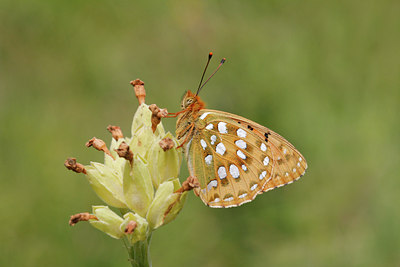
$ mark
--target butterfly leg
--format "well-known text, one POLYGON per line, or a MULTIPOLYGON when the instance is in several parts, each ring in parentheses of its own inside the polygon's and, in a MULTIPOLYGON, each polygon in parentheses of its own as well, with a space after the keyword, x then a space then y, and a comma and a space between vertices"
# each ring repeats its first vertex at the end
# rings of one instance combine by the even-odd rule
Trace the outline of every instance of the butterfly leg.
POLYGON ((168 113, 166 117, 167 118, 175 118, 176 117, 180 114, 186 111, 184 110, 174 113, 168 113))
POLYGON ((178 116, 180 114, 174 113, 168 113, 166 117, 167 118, 174 118, 178 116))
POLYGON ((181 148, 187 141, 191 135, 192 132, 194 128, 194 123, 190 125, 189 126, 187 126, 191 128, 187 131, 189 131, 185 139, 184 140, 177 148, 181 148))

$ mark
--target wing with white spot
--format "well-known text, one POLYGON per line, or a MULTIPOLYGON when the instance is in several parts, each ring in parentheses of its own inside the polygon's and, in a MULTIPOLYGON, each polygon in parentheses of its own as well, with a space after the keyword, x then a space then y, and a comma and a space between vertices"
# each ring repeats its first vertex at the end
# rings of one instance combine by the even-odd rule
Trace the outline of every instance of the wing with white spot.
POLYGON ((251 131, 224 119, 218 112, 206 113, 202 112, 199 119, 195 123, 195 127, 193 137, 189 142, 185 148, 189 167, 191 175, 197 177, 200 183, 200 189, 198 193, 203 201, 208 205, 212 207, 234 207, 253 200, 271 177, 273 171, 272 158, 272 151, 267 149, 267 144, 251 131))
POLYGON ((196 176, 200 183, 199 195, 206 204, 212 207, 234 207, 253 200, 257 195, 267 191, 290 183, 299 178, 304 174, 307 164, 303 156, 287 141, 282 137, 269 129, 247 119, 236 115, 214 110, 201 110, 199 118, 195 123, 194 137, 186 147, 186 152, 191 175, 196 176))

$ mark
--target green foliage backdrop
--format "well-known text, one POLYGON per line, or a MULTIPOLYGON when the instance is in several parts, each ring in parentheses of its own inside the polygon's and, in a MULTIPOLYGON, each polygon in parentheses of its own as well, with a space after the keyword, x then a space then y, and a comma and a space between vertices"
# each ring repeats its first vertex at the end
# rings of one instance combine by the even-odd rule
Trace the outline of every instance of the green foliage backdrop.
MULTIPOLYGON (((399 194, 400 36, 400 1, 220 1, 134 1, 0 0, 0 9, 0 266, 128 266, 127 256, 121 241, 112 239, 83 222, 72 228, 68 224, 69 215, 90 210, 92 204, 101 204, 83 176, 67 171, 62 164, 66 157, 75 156, 80 162, 101 161, 102 153, 84 147, 84 143, 93 136, 109 141, 108 124, 120 125, 127 133, 137 104, 129 81, 139 77, 146 82, 147 103, 156 103, 172 112, 177 111, 184 90, 195 89, 209 50, 216 55, 212 66, 216 66, 219 58, 227 57, 227 64, 200 94, 209 107, 245 116, 282 134, 302 152, 309 162, 308 172, 299 182, 270 192, 239 208, 221 210, 208 208, 191 193, 186 206, 177 220, 156 232, 152 238, 153 266, 400 266, 399 194)), ((174 131, 175 120, 163 121, 169 131, 174 131)), ((183 166, 181 180, 187 177, 187 168, 183 166)))

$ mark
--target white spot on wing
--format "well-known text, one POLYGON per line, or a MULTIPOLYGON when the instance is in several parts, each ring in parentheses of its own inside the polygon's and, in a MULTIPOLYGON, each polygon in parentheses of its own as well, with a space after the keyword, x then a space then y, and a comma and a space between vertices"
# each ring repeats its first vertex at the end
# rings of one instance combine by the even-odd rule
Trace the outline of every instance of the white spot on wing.
POLYGON ((287 173, 286 171, 285 176, 288 177, 289 175, 288 171, 287 173))
POLYGON ((240 137, 245 138, 247 135, 246 131, 244 131, 244 130, 239 128, 237 131, 237 135, 240 137))
POLYGON ((215 143, 217 139, 216 135, 212 135, 210 139, 211 139, 211 145, 215 145, 213 144, 215 143))
POLYGON ((235 179, 239 177, 240 173, 239 174, 239 170, 237 166, 233 164, 231 164, 229 169, 230 173, 231 174, 234 179, 235 177, 235 179))
POLYGON ((228 133, 227 129, 226 124, 225 122, 219 122, 218 124, 218 128, 219 132, 225 134, 223 133, 228 133))
POLYGON ((238 196, 239 198, 243 198, 247 196, 247 193, 244 193, 238 196))
POLYGON ((216 152, 220 154, 220 155, 224 155, 224 154, 226 151, 226 149, 223 143, 219 143, 216 147, 216 152))
POLYGON ((260 180, 264 179, 267 173, 268 172, 264 171, 260 174, 259 178, 260 180))
POLYGON ((220 168, 219 166, 217 173, 218 171, 218 175, 220 179, 223 179, 227 177, 227 175, 225 167, 221 166, 220 168))
POLYGON ((299 161, 297 164, 298 168, 299 167, 301 166, 299 161))
POLYGON ((206 112, 200 116, 200 119, 204 120, 209 113, 210 115, 210 112, 206 112))
POLYGON ((207 165, 210 165, 212 162, 212 155, 208 155, 205 157, 205 161, 207 165))
POLYGON ((202 139, 200 141, 201 145, 203 148, 204 151, 207 146, 206 142, 202 139))
POLYGON ((232 197, 231 197, 224 199, 224 201, 231 201, 235 198, 232 197))
POLYGON ((240 158, 245 159, 246 159, 246 155, 240 150, 237 150, 237 154, 240 158))
POLYGON ((263 163, 266 167, 269 163, 269 161, 270 161, 268 156, 266 156, 263 161, 263 163))
POLYGON ((212 180, 212 182, 211 180, 207 186, 208 191, 209 191, 213 188, 211 187, 217 187, 218 183, 217 180, 212 180))
POLYGON ((207 125, 206 128, 206 129, 211 130, 213 129, 213 123, 212 125, 211 123, 207 125))
POLYGON ((260 149, 265 152, 267 150, 267 146, 263 143, 261 143, 260 149))
POLYGON ((215 203, 220 202, 220 198, 215 198, 214 201, 211 202, 215 203))
POLYGON ((247 169, 246 165, 242 164, 244 165, 241 166, 244 171, 247 171, 247 169))
POLYGON ((240 147, 238 148, 246 149, 247 145, 245 141, 241 140, 236 140, 238 141, 235 141, 236 146, 240 147))
POLYGON ((293 172, 295 173, 296 172, 296 168, 293 168, 293 172))
POLYGON ((287 149, 285 147, 283 150, 283 154, 286 154, 287 153, 287 149))
POLYGON ((299 159, 300 163, 302 160, 302 158, 300 156, 299 159))
POLYGON ((258 184, 254 184, 250 189, 250 190, 254 191, 258 186, 258 184))

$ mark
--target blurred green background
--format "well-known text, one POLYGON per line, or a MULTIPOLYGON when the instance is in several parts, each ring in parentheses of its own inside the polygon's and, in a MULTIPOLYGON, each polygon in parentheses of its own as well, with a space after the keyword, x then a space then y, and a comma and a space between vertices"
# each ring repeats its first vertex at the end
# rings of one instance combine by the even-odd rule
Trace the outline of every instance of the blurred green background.
MULTIPOLYGON (((91 210, 91 205, 102 204, 89 186, 84 176, 67 171, 63 165, 65 158, 75 155, 82 164, 102 160, 102 153, 84 147, 85 142, 93 136, 109 141, 110 136, 105 127, 110 124, 119 125, 127 133, 137 104, 129 81, 139 77, 146 82, 147 103, 156 103, 172 112, 178 111, 183 90, 196 88, 209 50, 216 55, 210 69, 215 68, 221 58, 226 56, 227 62, 200 94, 208 107, 241 115, 277 131, 294 144, 308 160, 309 168, 304 178, 292 185, 272 191, 239 208, 210 209, 191 193, 186 205, 176 221, 156 231, 153 237, 151 250, 153 266, 400 266, 399 162, 400 66, 400 1, 210 1, 152 1, 0 0, 0 6, 0 222, 0 266, 128 266, 126 253, 120 240, 114 240, 84 222, 72 228, 67 224, 70 214, 91 210)), ((163 120, 168 130, 174 131, 175 119, 163 120)), ((181 180, 187 177, 187 168, 182 166, 181 180)))

